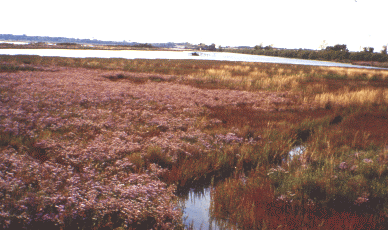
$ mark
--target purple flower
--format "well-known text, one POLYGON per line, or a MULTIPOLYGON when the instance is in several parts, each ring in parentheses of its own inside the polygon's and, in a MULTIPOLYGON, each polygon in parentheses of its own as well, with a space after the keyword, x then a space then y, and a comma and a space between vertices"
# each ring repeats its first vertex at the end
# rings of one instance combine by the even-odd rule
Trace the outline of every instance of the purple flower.
POLYGON ((229 133, 225 135, 220 134, 215 136, 217 137, 221 140, 226 142, 227 143, 233 143, 231 142, 241 143, 243 140, 243 138, 240 138, 233 133, 229 133))
POLYGON ((373 160, 365 158, 364 160, 363 158, 363 162, 366 163, 373 163, 373 160))
POLYGON ((339 166, 340 169, 344 170, 348 168, 348 166, 346 162, 341 162, 339 166))
POLYGON ((287 199, 288 198, 284 195, 282 195, 278 197, 277 200, 282 200, 283 201, 287 199))

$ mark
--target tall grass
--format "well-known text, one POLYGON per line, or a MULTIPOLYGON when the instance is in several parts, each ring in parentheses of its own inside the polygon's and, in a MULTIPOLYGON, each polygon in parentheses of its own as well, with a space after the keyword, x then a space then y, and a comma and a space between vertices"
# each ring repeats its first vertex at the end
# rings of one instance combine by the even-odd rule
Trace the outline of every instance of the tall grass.
POLYGON ((219 186, 213 191, 211 207, 213 217, 223 219, 227 218, 231 222, 235 224, 241 229, 384 229, 384 215, 375 213, 375 215, 363 213, 356 213, 348 211, 337 211, 333 209, 325 209, 316 204, 313 200, 309 199, 309 195, 304 193, 300 194, 292 192, 276 197, 271 187, 272 182, 257 175, 250 175, 249 179, 231 179, 219 186))
POLYGON ((388 93, 387 95, 388 90, 380 89, 361 89, 361 90, 349 92, 349 91, 340 92, 332 93, 324 93, 316 95, 314 99, 321 105, 325 105, 331 102, 336 103, 347 106, 348 105, 355 105, 376 104, 378 105, 382 104, 386 104, 388 101, 388 93))
MULTIPOLYGON (((353 127, 353 130, 348 130, 348 126, 362 110, 353 114, 345 111, 338 111, 334 114, 314 119, 308 118, 296 125, 290 125, 290 129, 284 129, 283 134, 289 138, 284 138, 275 130, 269 135, 264 135, 268 141, 253 151, 253 155, 261 156, 256 168, 248 175, 248 180, 239 178, 231 179, 224 183, 217 186, 213 194, 212 208, 213 216, 217 218, 227 219, 243 229, 309 229, 313 228, 322 229, 332 228, 351 229, 383 229, 386 224, 386 205, 387 197, 385 192, 387 188, 383 181, 387 180, 386 153, 384 146, 387 142, 375 136, 371 139, 368 132, 352 131, 361 127, 353 127), (299 156, 294 156, 292 160, 282 161, 287 155, 287 151, 294 145, 305 145, 305 152, 299 156), (268 161, 268 152, 274 156, 282 156, 279 161, 268 161)), ((375 129, 375 132, 386 132, 382 130, 375 129)))

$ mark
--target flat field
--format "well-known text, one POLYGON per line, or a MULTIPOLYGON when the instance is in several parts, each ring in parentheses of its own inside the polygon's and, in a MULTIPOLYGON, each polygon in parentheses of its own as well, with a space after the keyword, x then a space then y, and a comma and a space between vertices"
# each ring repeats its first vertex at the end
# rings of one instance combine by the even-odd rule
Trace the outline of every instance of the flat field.
POLYGON ((183 229, 182 212, 177 206, 176 192, 195 185, 223 179, 212 191, 211 215, 218 220, 226 219, 243 229, 329 229, 382 229, 387 226, 388 206, 388 70, 379 70, 218 61, 184 60, 142 60, 39 57, 34 56, 0 56, 0 228, 99 229, 183 229), (291 158, 288 152, 296 146, 303 146, 304 152, 291 158))

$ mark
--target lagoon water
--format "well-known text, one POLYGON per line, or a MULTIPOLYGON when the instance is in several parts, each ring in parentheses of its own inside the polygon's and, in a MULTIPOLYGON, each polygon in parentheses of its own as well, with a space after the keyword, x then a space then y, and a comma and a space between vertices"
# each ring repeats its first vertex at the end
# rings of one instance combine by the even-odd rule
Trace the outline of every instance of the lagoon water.
POLYGON ((188 59, 211 60, 237 61, 246 62, 254 62, 277 63, 287 64, 304 65, 324 66, 343 67, 363 68, 380 69, 382 68, 362 66, 340 63, 325 61, 319 61, 299 59, 276 57, 257 55, 240 54, 224 52, 197 52, 200 56, 191 56, 192 51, 149 51, 127 50, 86 50, 64 49, 0 49, 0 55, 27 55, 50 56, 64 57, 83 58, 113 58, 136 59, 188 59))

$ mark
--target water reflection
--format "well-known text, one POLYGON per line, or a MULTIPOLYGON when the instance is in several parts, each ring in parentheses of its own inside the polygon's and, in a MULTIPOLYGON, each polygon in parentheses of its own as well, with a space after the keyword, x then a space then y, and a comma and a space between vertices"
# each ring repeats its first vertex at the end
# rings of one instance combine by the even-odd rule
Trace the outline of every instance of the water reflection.
POLYGON ((304 153, 304 152, 306 148, 306 147, 302 145, 300 145, 293 147, 289 152, 287 158, 283 159, 283 162, 291 162, 294 156, 299 156, 304 153))
POLYGON ((211 220, 210 215, 211 188, 210 186, 201 190, 203 191, 198 191, 198 189, 191 189, 185 196, 181 196, 181 200, 183 209, 184 209, 184 213, 183 217, 184 219, 184 223, 188 229, 191 227, 194 229, 219 229, 215 221, 211 220))
POLYGON ((211 204, 211 192, 214 187, 208 184, 204 186, 196 186, 179 194, 178 195, 180 199, 180 206, 183 210, 183 218, 186 229, 214 230, 233 229, 238 229, 227 222, 228 221, 213 219, 211 216, 211 212, 210 208, 211 204))
POLYGON ((289 153, 290 159, 291 161, 294 156, 303 154, 306 148, 305 146, 299 145, 301 146, 296 146, 292 149, 291 149, 289 153))

